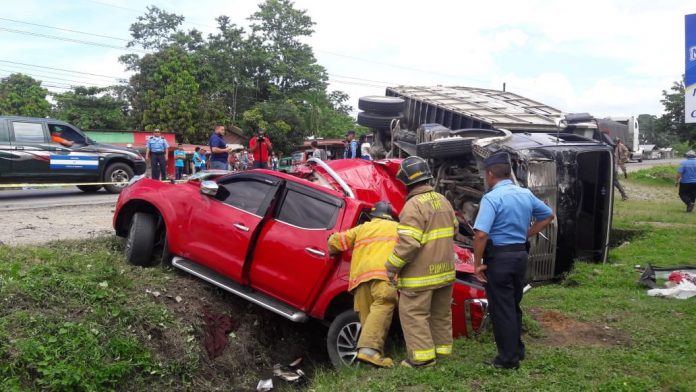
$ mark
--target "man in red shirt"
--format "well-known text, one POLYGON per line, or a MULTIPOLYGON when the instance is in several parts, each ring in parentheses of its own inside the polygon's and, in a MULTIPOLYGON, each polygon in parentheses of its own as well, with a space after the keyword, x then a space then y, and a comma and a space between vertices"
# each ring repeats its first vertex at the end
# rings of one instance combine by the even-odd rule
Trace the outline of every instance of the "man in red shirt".
POLYGON ((270 140, 265 134, 264 129, 258 127, 258 133, 250 139, 249 144, 249 149, 252 154, 253 158, 253 168, 262 168, 267 169, 269 157, 272 150, 272 145, 270 140))

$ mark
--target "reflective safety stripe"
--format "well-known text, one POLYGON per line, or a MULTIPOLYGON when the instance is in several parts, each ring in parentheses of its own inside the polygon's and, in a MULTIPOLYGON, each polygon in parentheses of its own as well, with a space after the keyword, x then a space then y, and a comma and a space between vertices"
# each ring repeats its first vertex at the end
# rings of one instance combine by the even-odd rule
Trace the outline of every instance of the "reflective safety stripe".
POLYGON ((345 233, 338 233, 339 237, 341 249, 343 251, 345 251, 349 249, 348 243, 346 239, 345 233))
POLYGON ((398 268, 402 268, 406 263, 406 261, 405 261, 394 254, 393 254, 389 256, 388 261, 394 266, 398 268))
POLYGON ((435 349, 430 348, 432 349, 420 350, 413 350, 412 354, 413 358, 413 360, 420 361, 426 361, 434 359, 436 355, 435 353, 435 349))
POLYGON ((433 275, 417 277, 401 278, 398 279, 398 288, 415 288, 428 286, 451 282, 455 280, 455 271, 453 270, 447 272, 433 275))
POLYGON ((403 225, 398 225, 397 228, 397 233, 407 235, 412 237, 418 241, 421 242, 423 235, 423 234, 422 230, 420 230, 414 227, 403 225))
POLYGON ((381 278, 383 280, 388 280, 388 277, 386 271, 382 269, 383 270, 374 270, 365 272, 354 278, 350 280, 349 285, 349 290, 351 290, 361 283, 370 280, 377 278, 381 278))
POLYGON ((436 348, 435 350, 437 355, 450 355, 452 352, 452 346, 451 344, 449 345, 444 345, 436 346, 436 348))
POLYGON ((380 236, 378 237, 373 237, 365 238, 355 242, 354 245, 354 250, 363 246, 376 242, 392 242, 396 243, 398 241, 398 237, 394 236, 380 236))
POLYGON ((442 238, 449 238, 454 236, 454 227, 443 228, 437 229, 424 233, 420 244, 425 244, 430 241, 442 238))

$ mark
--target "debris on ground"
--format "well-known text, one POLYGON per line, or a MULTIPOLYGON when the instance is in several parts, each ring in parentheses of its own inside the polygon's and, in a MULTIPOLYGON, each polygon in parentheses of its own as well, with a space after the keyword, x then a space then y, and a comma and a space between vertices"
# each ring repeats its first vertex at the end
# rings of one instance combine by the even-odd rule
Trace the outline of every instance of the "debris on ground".
POLYGON ((256 388, 257 392, 268 392, 272 390, 273 388, 273 384, 272 379, 263 379, 265 380, 260 380, 256 388))
MULTIPOLYGON (((299 358, 288 365, 275 364, 273 367, 273 377, 284 381, 288 383, 297 384, 307 380, 306 374, 298 366, 302 363, 303 359, 299 358)), ((257 391, 269 391, 273 389, 273 378, 259 380, 257 387, 257 391)))
POLYGON ((213 359, 221 355, 227 345, 228 339, 228 335, 233 329, 233 320, 227 315, 211 313, 208 309, 203 309, 203 317, 205 324, 205 336, 202 342, 210 359, 213 359))
POLYGON ((639 279, 638 283, 649 288, 647 294, 650 296, 656 296, 680 299, 687 299, 696 295, 696 266, 659 267, 648 264, 639 279), (665 283, 664 287, 658 287, 657 283, 657 279, 665 279, 665 283))

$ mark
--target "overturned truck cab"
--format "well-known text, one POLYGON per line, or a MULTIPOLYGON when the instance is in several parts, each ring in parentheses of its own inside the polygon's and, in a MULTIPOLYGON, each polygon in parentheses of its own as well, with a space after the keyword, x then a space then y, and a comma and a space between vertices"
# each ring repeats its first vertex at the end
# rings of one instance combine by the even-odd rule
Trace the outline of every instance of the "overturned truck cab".
POLYGON ((387 96, 404 99, 403 112, 396 127, 375 130, 375 139, 387 140, 383 148, 393 156, 418 155, 430 161, 435 189, 446 196, 456 209, 460 224, 459 243, 472 244, 473 226, 482 196, 487 190, 483 178, 483 159, 502 149, 510 154, 514 181, 519 185, 528 188, 554 210, 558 218, 541 233, 530 240, 528 281, 550 280, 569 270, 575 260, 605 262, 608 250, 613 208, 613 148, 602 141, 591 137, 599 132, 587 132, 597 128, 596 122, 586 120, 570 124, 563 122, 563 115, 559 110, 508 92, 461 87, 399 87, 387 89, 387 96))

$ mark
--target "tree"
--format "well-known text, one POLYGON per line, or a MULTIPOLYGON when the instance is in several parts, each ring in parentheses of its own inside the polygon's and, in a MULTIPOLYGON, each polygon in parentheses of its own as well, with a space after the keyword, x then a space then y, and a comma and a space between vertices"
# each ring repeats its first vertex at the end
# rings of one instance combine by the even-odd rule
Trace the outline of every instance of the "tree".
POLYGON ((84 129, 126 129, 126 117, 128 113, 128 103, 117 95, 111 88, 83 87, 79 86, 68 92, 52 95, 56 103, 53 112, 54 117, 73 124, 84 129))
POLYGON ((696 124, 689 124, 685 123, 685 101, 684 97, 685 91, 684 85, 682 81, 673 82, 670 92, 663 90, 662 94, 664 99, 660 100, 664 107, 664 113, 661 117, 658 127, 659 132, 666 137, 671 137, 672 135, 680 140, 693 144, 696 139, 696 124))
POLYGON ((30 77, 19 73, 15 73, 5 78, 0 79, 0 113, 4 115, 10 115, 40 117, 46 117, 50 112, 50 105, 46 98, 49 91, 41 86, 41 82, 30 77))

